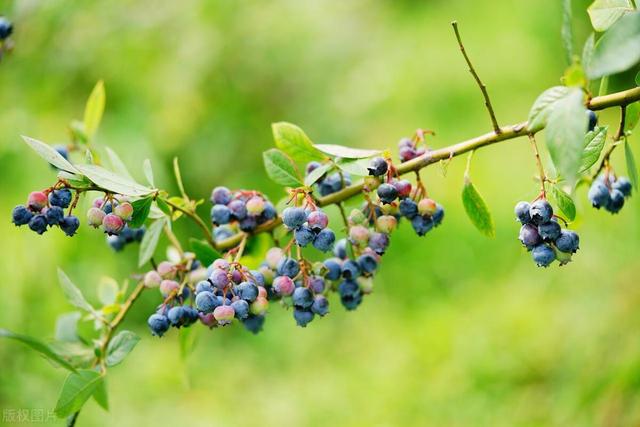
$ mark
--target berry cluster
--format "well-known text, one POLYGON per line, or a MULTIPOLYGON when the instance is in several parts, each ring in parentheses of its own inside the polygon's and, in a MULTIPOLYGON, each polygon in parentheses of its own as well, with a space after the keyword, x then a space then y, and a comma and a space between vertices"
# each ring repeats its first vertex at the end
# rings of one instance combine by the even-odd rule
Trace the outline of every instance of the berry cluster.
POLYGON ((631 196, 632 185, 629 179, 625 177, 620 177, 616 178, 614 174, 607 171, 603 174, 599 175, 593 182, 588 192, 588 197, 593 207, 598 209, 603 208, 611 213, 618 213, 623 207, 625 202, 625 198, 631 196))
POLYGON ((329 219, 327 215, 322 211, 314 206, 309 209, 305 209, 301 207, 289 207, 284 210, 282 216, 284 225, 294 233, 294 238, 298 246, 305 247, 310 244, 317 249, 323 252, 326 252, 332 249, 336 239, 335 234, 328 226, 329 219))
POLYGON ((537 266, 545 268, 557 259, 561 266, 571 261, 571 257, 579 248, 579 235, 573 231, 562 228, 553 213, 553 208, 546 199, 539 199, 530 204, 524 201, 519 202, 515 207, 515 214, 518 220, 522 225, 519 235, 519 241, 532 253, 532 257, 537 266))
POLYGON ((127 224, 132 218, 134 210, 132 205, 126 198, 122 197, 118 198, 110 196, 95 199, 91 207, 87 212, 87 216, 88 224, 95 228, 101 227, 108 236, 119 236, 127 228, 127 224))
POLYGON ((77 217, 70 214, 65 216, 64 209, 70 206, 72 199, 72 192, 67 188, 54 188, 56 187, 42 191, 35 191, 29 194, 27 204, 25 205, 19 205, 14 208, 12 214, 12 221, 17 226, 27 225, 33 231, 39 234, 42 234, 47 231, 48 227, 58 226, 66 235, 72 236, 76 233, 79 226, 79 221, 77 217))
MULTIPOLYGON (((339 172, 335 172, 331 174, 325 174, 316 182, 318 190, 321 196, 326 196, 339 191, 352 183, 350 175, 343 171, 339 172)), ((306 164, 306 174, 308 175, 322 165, 319 162, 313 161, 306 164)))
POLYGON ((423 147, 418 147, 417 142, 409 138, 402 138, 398 144, 400 162, 404 162, 409 161, 426 153, 426 149, 423 147))
POLYGON ((125 225, 121 232, 117 235, 107 235, 107 243, 111 248, 117 252, 122 251, 126 245, 136 242, 141 242, 145 232, 145 227, 132 228, 127 225, 125 225))
POLYGON ((242 190, 233 192, 225 187, 219 186, 212 191, 211 200, 213 206, 211 210, 211 220, 214 225, 219 226, 236 222, 240 230, 247 232, 251 232, 259 225, 272 220, 277 217, 277 212, 273 204, 260 193, 253 191, 246 191, 242 190))

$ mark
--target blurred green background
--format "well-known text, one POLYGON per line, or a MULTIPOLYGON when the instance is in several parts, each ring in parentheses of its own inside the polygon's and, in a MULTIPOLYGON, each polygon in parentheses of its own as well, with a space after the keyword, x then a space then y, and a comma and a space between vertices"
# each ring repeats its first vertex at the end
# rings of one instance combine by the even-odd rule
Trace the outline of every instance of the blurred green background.
MULTIPOLYGON (((21 133, 52 143, 68 140, 67 122, 81 117, 86 97, 97 80, 105 79, 108 106, 97 140, 117 150, 138 179, 144 157, 153 160, 158 185, 177 192, 170 173, 172 157, 179 156, 188 192, 206 198, 214 185, 261 189, 277 201, 282 191, 266 179, 260 153, 272 145, 270 123, 284 119, 302 126, 314 141, 386 149, 419 127, 436 130, 435 148, 489 131, 489 121, 479 93, 456 46, 449 21, 458 19, 467 49, 490 93, 501 124, 523 121, 536 95, 558 82, 565 65, 560 39, 561 7, 558 1, 463 0, 311 1, 91 1, 0 1, 0 11, 15 20, 15 52, 0 63, 0 189, 1 234, 0 326, 46 339, 53 336, 56 316, 72 310, 57 284, 56 267, 61 266, 93 302, 101 276, 125 280, 136 268, 137 247, 115 256, 101 234, 84 227, 72 240, 53 230, 42 237, 10 225, 10 210, 32 191, 52 184, 56 174, 20 141, 21 133)), ((89 401, 78 420, 81 426, 189 425, 194 426, 486 426, 631 426, 640 424, 640 288, 638 196, 616 216, 588 208, 584 187, 577 191, 581 250, 569 266, 538 269, 520 246, 511 208, 518 200, 535 198, 534 163, 526 138, 482 149, 474 158, 472 178, 490 205, 498 228, 495 240, 483 238, 465 217, 460 200, 464 159, 453 160, 446 173, 434 166, 423 173, 431 194, 447 208, 444 225, 424 238, 417 238, 406 223, 396 232, 372 293, 356 312, 345 312, 334 299, 331 314, 303 329, 295 326, 291 313, 273 306, 262 333, 254 337, 239 327, 200 332, 198 346, 186 362, 181 360, 175 330, 160 340, 148 336, 145 320, 161 297, 154 291, 145 294, 124 325, 144 337, 130 357, 109 373, 110 413, 89 401)), ((0 341, 0 409, 53 408, 65 374, 19 343, 0 341)), ((581 45, 590 29, 584 1, 574 1, 576 41, 581 45)), ((183 238, 199 232, 184 223, 177 228, 183 238)), ((602 113, 600 121, 615 125, 617 112, 602 113)), ((621 153, 614 154, 614 165, 624 172, 621 153)), ((612 91, 630 84, 613 82, 612 91)))

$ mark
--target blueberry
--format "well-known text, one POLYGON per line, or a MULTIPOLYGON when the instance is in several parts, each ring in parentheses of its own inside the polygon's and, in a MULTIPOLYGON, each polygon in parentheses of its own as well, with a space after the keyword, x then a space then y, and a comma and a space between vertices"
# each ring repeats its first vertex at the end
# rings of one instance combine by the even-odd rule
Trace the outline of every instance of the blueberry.
POLYGON ((265 286, 266 282, 266 279, 263 273, 257 270, 251 270, 250 273, 251 277, 251 281, 257 285, 258 286, 265 286))
POLYGON ((12 24, 7 18, 0 16, 0 40, 3 40, 7 38, 12 34, 13 30, 13 26, 12 24))
POLYGON ((531 224, 525 224, 520 228, 519 239, 521 242, 528 250, 532 250, 534 246, 538 245, 542 240, 538 232, 538 228, 531 224))
POLYGON ((321 163, 320 163, 316 161, 312 161, 308 163, 307 164, 305 168, 305 172, 307 176, 313 172, 315 170, 321 166, 321 163))
POLYGON ((246 203, 240 199, 236 199, 229 202, 227 206, 231 212, 232 216, 233 217, 238 220, 242 220, 247 216, 247 212, 246 203))
POLYGON ((411 225, 414 230, 419 236, 423 236, 427 233, 434 227, 434 223, 433 219, 427 216, 415 215, 411 220, 411 225))
POLYGON ((284 225, 291 229, 295 229, 301 226, 306 222, 307 218, 307 214, 303 208, 297 207, 288 207, 283 211, 282 216, 284 225))
POLYGON ((338 258, 342 259, 346 259, 347 257, 347 240, 348 239, 345 238, 338 240, 334 246, 333 251, 334 255, 338 258))
POLYGON ((530 204, 525 201, 521 201, 516 204, 515 209, 515 214, 518 220, 522 224, 527 224, 531 222, 530 211, 530 204))
POLYGON ((385 159, 381 157, 375 157, 371 159, 368 167, 369 175, 378 177, 384 175, 388 169, 388 165, 385 159))
POLYGON ((624 177, 620 177, 612 184, 612 188, 618 190, 626 197, 630 196, 631 195, 632 187, 630 180, 624 177))
POLYGON ((393 202, 398 196, 398 192, 396 188, 392 185, 387 183, 383 183, 378 187, 377 192, 378 196, 383 204, 389 204, 393 202))
POLYGON ((235 316, 235 312, 234 308, 230 305, 221 305, 216 307, 214 311, 214 316, 217 321, 219 325, 223 326, 231 323, 235 316))
POLYGON ((254 230, 257 226, 257 218, 253 216, 248 216, 243 219, 239 221, 239 227, 242 231, 249 232, 254 230))
POLYGON ((323 212, 319 210, 315 210, 310 213, 307 217, 307 221, 310 228, 315 232, 319 232, 323 229, 325 229, 328 225, 329 220, 327 215, 323 212))
POLYGON ((323 295, 316 295, 312 304, 311 309, 312 312, 320 316, 326 315, 329 311, 329 302, 327 298, 323 295))
POLYGON ((135 233, 135 241, 140 242, 141 242, 143 238, 146 231, 146 230, 145 226, 144 226, 134 229, 135 233))
POLYGON ((167 316, 169 321, 172 326, 177 327, 182 326, 184 322, 184 318, 185 314, 183 310, 183 307, 178 305, 173 307, 168 311, 167 316))
POLYGON ((198 283, 197 284, 195 290, 196 295, 202 292, 209 292, 213 293, 214 291, 213 287, 209 281, 205 280, 198 283))
POLYGON ((588 131, 593 131, 595 128, 597 124, 597 117, 594 111, 590 110, 587 110, 588 122, 588 131))
MULTIPOLYGON (((184 326, 189 326, 198 321, 199 319, 199 314, 197 310, 190 306, 187 305, 183 306, 183 322, 184 326)), ((189 288, 184 288, 187 289, 189 288)))
POLYGON ((547 267, 556 259, 556 255, 553 249, 548 245, 543 243, 538 245, 533 248, 532 253, 532 257, 537 266, 542 267, 547 267))
POLYGON ((431 217, 437 212, 438 205, 433 199, 427 198, 422 198, 418 203, 418 213, 421 215, 431 217))
POLYGON ((93 207, 88 210, 87 215, 87 220, 89 225, 95 228, 101 226, 103 221, 106 214, 101 208, 93 207))
POLYGON ((382 255, 386 250, 389 244, 389 237, 386 233, 374 232, 370 234, 369 243, 369 247, 374 250, 377 254, 382 255))
POLYGON ((132 243, 135 239, 135 230, 131 228, 127 225, 125 225, 119 236, 120 237, 126 242, 124 243, 132 243))
POLYGON ((376 270, 378 262, 374 256, 370 254, 364 254, 359 257, 357 261, 361 271, 368 273, 372 273, 376 270))
POLYGON ((306 327, 308 323, 312 321, 314 317, 314 313, 310 310, 300 309, 296 307, 293 312, 293 315, 297 325, 301 327, 306 327))
POLYGON ((126 245, 126 241, 122 238, 119 236, 115 235, 111 235, 106 237, 108 245, 115 251, 118 252, 122 251, 126 245))
POLYGON ((255 315, 264 315, 267 311, 269 304, 267 298, 263 297, 258 297, 254 302, 250 304, 250 312, 255 315))
POLYGON ((45 193, 40 191, 34 191, 29 194, 27 204, 30 209, 34 211, 38 212, 42 209, 47 205, 47 201, 48 199, 45 193))
POLYGON ((37 214, 31 218, 28 224, 29 228, 33 231, 41 235, 47 230, 47 222, 46 217, 42 214, 37 214))
POLYGON ((607 210, 612 213, 616 213, 620 211, 623 206, 625 201, 624 194, 620 191, 616 189, 613 189, 610 194, 611 194, 609 202, 606 207, 607 210))
POLYGON ((389 215, 383 215, 378 217, 376 221, 376 226, 378 230, 386 234, 388 234, 392 232, 396 229, 397 225, 397 220, 395 216, 389 215))
POLYGON ((402 180, 395 180, 392 185, 396 188, 398 195, 398 197, 402 199, 407 197, 411 194, 412 186, 410 182, 406 180, 400 179, 402 180))
POLYGON ((231 306, 234 310, 236 318, 240 319, 241 320, 246 319, 249 315, 249 306, 248 302, 242 299, 240 299, 233 302, 232 302, 231 306))
POLYGON ((302 225, 294 231, 294 236, 297 244, 302 247, 306 247, 310 243, 312 243, 316 236, 310 227, 306 225, 302 225))
POLYGON ((242 299, 246 301, 251 302, 255 301, 258 296, 258 288, 255 283, 249 282, 241 282, 237 287, 236 294, 242 299))
POLYGON ((558 250, 565 253, 575 253, 579 248, 579 238, 578 234, 570 230, 562 230, 560 236, 555 240, 555 244, 558 250))
POLYGON ((324 291, 325 287, 325 283, 324 279, 320 276, 313 276, 309 278, 309 288, 315 293, 321 293, 324 291))
POLYGON ((198 310, 204 313, 209 313, 213 312, 216 307, 220 305, 218 300, 216 296, 210 291, 202 291, 197 293, 195 300, 195 303, 198 310))
POLYGON ((165 315, 154 313, 149 317, 147 322, 149 327, 151 331, 154 336, 162 337, 166 332, 169 328, 169 319, 165 315))
POLYGON ((70 190, 66 188, 56 190, 52 191, 48 196, 49 204, 53 206, 58 206, 62 208, 66 208, 70 205, 72 198, 72 194, 70 190))
POLYGON ((277 212, 273 204, 272 203, 267 201, 264 206, 264 209, 262 213, 262 219, 265 221, 269 221, 275 219, 277 216, 277 212))
POLYGON ((608 188, 602 181, 598 179, 593 182, 588 192, 588 198, 591 202, 592 206, 598 209, 602 207, 607 207, 609 203, 610 199, 610 193, 608 188))
POLYGON ((323 263, 327 270, 325 277, 329 280, 337 280, 342 274, 342 268, 338 259, 327 259, 323 263))
POLYGON ((211 209, 211 220, 213 224, 219 225, 228 224, 230 221, 232 212, 227 206, 219 204, 215 204, 211 209))
POLYGON ((339 285, 338 291, 340 295, 341 301, 344 307, 348 310, 353 310, 358 307, 362 300, 362 295, 360 291, 359 287, 357 283, 350 280, 346 280, 339 285))
POLYGON ((113 209, 113 213, 118 216, 122 219, 126 221, 127 221, 131 220, 133 213, 133 206, 128 202, 122 202, 113 209))
POLYGON ((273 286, 276 293, 280 295, 287 296, 291 295, 294 291, 295 285, 293 281, 290 277, 286 276, 279 276, 274 279, 273 286))
POLYGON ((247 318, 242 320, 244 327, 249 331, 256 334, 262 330, 265 319, 265 317, 263 316, 250 315, 247 318))
POLYGON ((549 222, 553 215, 553 210, 549 202, 543 199, 539 199, 541 200, 537 200, 530 205, 530 209, 529 214, 533 223, 537 225, 549 222))
POLYGON ((437 204, 435 213, 431 217, 433 221, 435 227, 437 227, 441 224, 444 217, 445 212, 443 206, 439 204, 437 204))
POLYGON ((213 285, 220 290, 224 289, 229 283, 229 278, 226 271, 219 268, 214 268, 210 274, 209 279, 213 285))
POLYGON ((216 204, 227 205, 232 199, 232 194, 230 190, 225 187, 219 186, 214 188, 212 192, 211 199, 212 204, 216 204))
POLYGON ((295 259, 287 257, 283 257, 278 264, 277 271, 278 275, 284 275, 293 278, 299 273, 300 269, 298 262, 295 259))
POLYGON ((258 196, 253 196, 246 202, 247 213, 252 216, 258 216, 262 214, 264 210, 265 206, 265 201, 262 197, 258 196))
POLYGON ((406 198, 400 201, 399 208, 400 214, 406 218, 411 219, 415 217, 418 213, 418 206, 415 201, 409 198, 406 198))
POLYGON ((354 279, 360 275, 360 268, 358 264, 353 260, 349 259, 343 262, 341 273, 343 278, 350 279, 354 279))
POLYGON ((121 218, 113 213, 111 213, 106 215, 103 219, 102 226, 104 231, 109 235, 116 235, 120 233, 124 227, 125 223, 121 218))
POLYGON ((313 246, 317 249, 323 252, 326 252, 332 249, 335 241, 335 235, 333 231, 329 228, 325 228, 318 233, 313 241, 313 246))
POLYGON ((69 160, 69 152, 66 146, 62 145, 56 145, 52 147, 55 148, 53 149, 59 153, 64 159, 69 160))
POLYGON ((548 242, 555 241, 555 239, 559 237, 561 232, 561 228, 559 224, 555 221, 549 221, 549 222, 538 225, 538 232, 540 236, 543 240, 548 242))
POLYGON ((304 287, 299 287, 294 290, 292 296, 292 300, 294 307, 305 309, 310 308, 313 303, 313 296, 312 292, 308 289, 304 287))
POLYGON ((225 226, 220 226, 222 227, 218 227, 214 228, 213 233, 213 237, 215 242, 219 242, 223 240, 227 239, 231 237, 235 234, 230 228, 225 226))
POLYGON ((12 222, 17 226, 27 225, 33 216, 33 213, 26 207, 22 205, 18 205, 13 209, 12 214, 12 222))

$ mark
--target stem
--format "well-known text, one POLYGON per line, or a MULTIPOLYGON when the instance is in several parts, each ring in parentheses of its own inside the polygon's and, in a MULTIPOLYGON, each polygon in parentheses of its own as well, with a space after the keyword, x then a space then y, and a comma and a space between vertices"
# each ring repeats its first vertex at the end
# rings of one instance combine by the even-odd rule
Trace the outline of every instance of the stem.
POLYGON ((75 426, 76 422, 80 412, 80 410, 78 410, 78 411, 71 415, 67 420, 67 427, 71 427, 75 426))
POLYGON ((624 130, 626 119, 626 105, 622 105, 621 107, 620 122, 619 127, 614 137, 613 142, 607 149, 599 166, 595 173, 593 174, 592 179, 595 179, 606 166, 609 162, 610 157, 613 152, 619 143, 617 143, 624 135, 624 130))
POLYGON ((338 203, 337 205, 339 209, 345 228, 348 234, 349 228, 349 224, 348 219, 345 212, 344 207, 342 203, 338 203))
POLYGON ((194 221, 199 227, 203 232, 208 242, 211 246, 215 248, 216 246, 213 240, 211 232, 209 228, 204 222, 196 213, 183 208, 180 206, 173 203, 168 200, 164 200, 165 203, 170 206, 174 209, 179 211, 194 221))
POLYGON ((235 262, 239 262, 244 252, 248 238, 248 235, 245 233, 243 236, 235 256, 235 262))
POLYGON ((534 134, 529 134, 529 137, 534 154, 536 163, 538 170, 539 177, 541 188, 541 194, 543 198, 546 198, 546 194, 545 183, 547 179, 542 162, 540 157, 539 152, 535 138, 534 134))
POLYGON ((476 150, 472 150, 469 154, 467 160, 464 176, 465 183, 469 183, 470 181, 470 169, 473 156, 476 150))
POLYGON ((164 228, 165 233, 171 242, 173 246, 175 246, 178 251, 181 255, 185 253, 179 241, 168 225, 165 225, 164 228))
POLYGON ((481 91, 485 101, 485 105, 488 111, 493 127, 495 133, 498 134, 502 131, 498 123, 485 85, 483 84, 473 66, 467 54, 463 44, 461 38, 458 28, 458 24, 457 21, 453 21, 451 24, 454 30, 456 38, 458 42, 460 49, 469 68, 470 72, 476 81, 481 91))

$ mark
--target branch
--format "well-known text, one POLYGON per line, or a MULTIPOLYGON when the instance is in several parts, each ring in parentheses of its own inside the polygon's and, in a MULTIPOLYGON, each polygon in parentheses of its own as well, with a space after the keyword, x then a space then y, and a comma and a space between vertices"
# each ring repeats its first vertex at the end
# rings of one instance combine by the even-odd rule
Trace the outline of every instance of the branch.
POLYGON ((596 178, 600 173, 607 165, 609 163, 609 159, 611 155, 617 146, 619 141, 624 135, 624 131, 626 119, 626 105, 622 105, 620 115, 620 122, 618 130, 613 139, 613 143, 608 147, 598 168, 592 177, 592 180, 596 178))
POLYGON ((497 135, 502 131, 498 123, 485 85, 483 84, 473 66, 467 54, 461 39, 460 33, 459 33, 457 21, 453 21, 451 24, 454 30, 456 38, 458 42, 460 49, 469 68, 469 70, 479 86, 485 101, 485 105, 487 109, 490 116, 494 131, 497 135))
MULTIPOLYGON (((417 171, 441 160, 446 160, 476 149, 504 141, 528 135, 527 122, 523 122, 518 124, 501 127, 499 133, 492 132, 436 150, 427 152, 421 156, 401 164, 397 169, 398 176, 417 171)), ((625 106, 640 99, 640 87, 590 99, 585 106, 594 111, 601 110, 615 106, 625 106)), ((321 207, 342 202, 361 193, 365 182, 360 181, 335 193, 319 198, 317 205, 321 207)), ((237 246, 240 242, 245 233, 239 233, 234 236, 215 243, 214 247, 220 251, 237 246)), ((269 232, 281 224, 281 217, 277 218, 256 228, 252 234, 258 234, 264 232, 269 232)))

